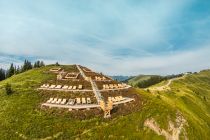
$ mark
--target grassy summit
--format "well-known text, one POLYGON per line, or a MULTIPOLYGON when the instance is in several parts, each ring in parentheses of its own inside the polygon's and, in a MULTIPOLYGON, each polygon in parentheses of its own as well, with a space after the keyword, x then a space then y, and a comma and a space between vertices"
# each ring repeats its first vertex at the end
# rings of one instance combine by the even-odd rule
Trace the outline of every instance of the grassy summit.
MULTIPOLYGON (((141 106, 134 111, 125 115, 117 115, 112 118, 107 120, 102 118, 103 117, 94 114, 88 118, 82 119, 75 118, 72 113, 65 110, 57 109, 41 109, 40 105, 45 97, 45 94, 35 89, 40 86, 40 84, 52 79, 55 75, 48 73, 49 74, 44 73, 53 66, 47 66, 45 67, 31 70, 26 72, 12 77, 4 81, 0 82, 0 140, 13 139, 77 139, 147 139, 165 139, 165 136, 159 135, 156 132, 145 126, 145 120, 153 118, 160 128, 168 131, 168 125, 169 121, 173 122, 177 125, 175 121, 178 112, 186 119, 187 123, 183 126, 184 128, 181 132, 179 138, 183 140, 186 136, 189 139, 209 139, 210 131, 210 71, 204 71, 197 74, 188 75, 183 79, 173 81, 170 85, 171 90, 161 91, 156 91, 152 93, 139 89, 136 90, 141 98, 141 106), (6 83, 10 83, 14 92, 12 95, 6 95, 4 88, 6 83)), ((64 66, 70 69, 72 66, 64 66)))

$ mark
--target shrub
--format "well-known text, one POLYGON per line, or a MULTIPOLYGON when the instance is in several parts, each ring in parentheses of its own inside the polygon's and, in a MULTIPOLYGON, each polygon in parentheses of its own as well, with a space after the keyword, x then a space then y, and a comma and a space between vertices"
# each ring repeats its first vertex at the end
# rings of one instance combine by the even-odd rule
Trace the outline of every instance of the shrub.
POLYGON ((11 85, 12 84, 7 83, 5 87, 5 91, 7 95, 11 95, 13 92, 11 85))

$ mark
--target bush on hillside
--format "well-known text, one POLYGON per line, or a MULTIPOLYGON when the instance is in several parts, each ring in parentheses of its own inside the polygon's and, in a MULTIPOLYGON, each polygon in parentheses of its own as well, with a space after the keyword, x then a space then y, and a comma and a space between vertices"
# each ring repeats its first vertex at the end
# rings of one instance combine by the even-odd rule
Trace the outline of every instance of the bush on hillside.
POLYGON ((11 85, 12 84, 7 83, 5 87, 5 91, 7 95, 11 95, 13 92, 11 85))

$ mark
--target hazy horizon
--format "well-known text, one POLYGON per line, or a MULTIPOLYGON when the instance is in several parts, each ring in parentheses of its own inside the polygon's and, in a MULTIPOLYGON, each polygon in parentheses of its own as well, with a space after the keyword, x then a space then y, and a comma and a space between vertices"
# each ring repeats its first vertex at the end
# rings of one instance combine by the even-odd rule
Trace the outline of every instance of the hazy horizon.
POLYGON ((36 60, 43 60, 48 64, 58 62, 62 64, 81 64, 97 71, 110 75, 127 75, 150 74, 158 74, 163 75, 180 73, 190 71, 198 71, 204 69, 210 68, 210 27, 210 2, 206 1, 186 0, 169 1, 165 0, 151 1, 126 0, 102 1, 91 0, 87 1, 77 0, 65 0, 61 1, 55 0, 49 0, 43 1, 39 0, 33 1, 19 0, 21 1, 9 0, 0 0, 0 67, 6 68, 11 63, 18 65, 22 64, 24 59, 28 59, 32 62, 36 60))

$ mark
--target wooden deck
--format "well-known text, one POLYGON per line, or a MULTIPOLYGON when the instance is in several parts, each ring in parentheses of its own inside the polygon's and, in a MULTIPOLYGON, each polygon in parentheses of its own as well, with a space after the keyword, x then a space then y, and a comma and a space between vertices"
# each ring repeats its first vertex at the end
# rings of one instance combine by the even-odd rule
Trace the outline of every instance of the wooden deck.
MULTIPOLYGON (((73 92, 91 92, 95 91, 91 89, 87 89, 77 90, 79 89, 74 90, 70 89, 72 90, 68 89, 57 89, 43 88, 38 88, 38 90, 45 90, 54 91, 58 91, 73 92)), ((110 89, 98 89, 98 91, 116 91, 123 90, 131 88, 131 86, 129 86, 124 88, 110 89)))
MULTIPOLYGON (((65 105, 55 104, 47 103, 43 103, 42 106, 46 106, 52 108, 50 107, 61 108, 66 108, 72 110, 89 109, 94 108, 100 108, 100 105, 96 104, 87 104, 73 105, 65 105)), ((115 105, 124 104, 135 100, 132 98, 125 97, 125 100, 119 102, 115 102, 113 103, 114 107, 115 105)))

